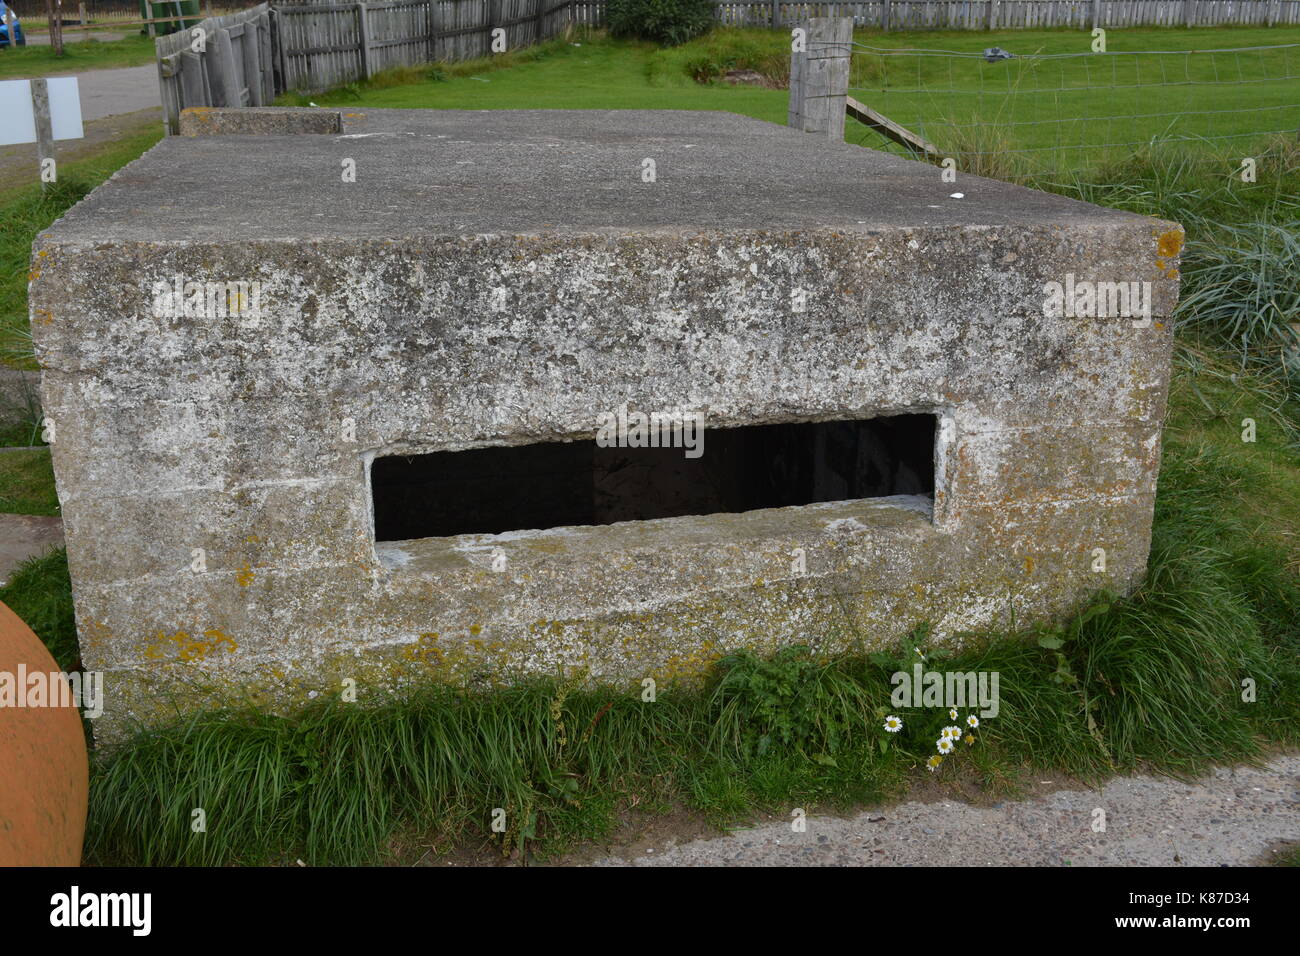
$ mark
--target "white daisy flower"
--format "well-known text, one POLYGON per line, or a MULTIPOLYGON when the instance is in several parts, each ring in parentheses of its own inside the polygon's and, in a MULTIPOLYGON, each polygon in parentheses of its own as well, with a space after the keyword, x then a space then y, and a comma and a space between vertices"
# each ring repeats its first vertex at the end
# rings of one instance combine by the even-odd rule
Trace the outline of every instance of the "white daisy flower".
POLYGON ((980 723, 979 719, 973 713, 966 718, 966 722, 969 727, 973 729, 979 727, 980 723))
POLYGON ((958 719, 958 711, 954 708, 950 708, 949 713, 950 719, 954 721, 958 719))
POLYGON ((902 729, 903 725, 901 718, 891 715, 885 719, 884 728, 887 732, 894 733, 898 732, 902 729))
POLYGON ((939 754, 947 754, 952 752, 954 748, 953 742, 950 738, 945 736, 939 739, 936 744, 939 754))

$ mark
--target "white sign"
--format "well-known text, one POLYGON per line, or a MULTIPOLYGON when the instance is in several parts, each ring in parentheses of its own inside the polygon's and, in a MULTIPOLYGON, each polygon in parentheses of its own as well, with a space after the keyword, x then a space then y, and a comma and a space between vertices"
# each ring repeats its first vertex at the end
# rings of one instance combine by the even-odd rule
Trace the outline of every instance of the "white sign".
MULTIPOLYGON (((0 146, 37 142, 35 118, 30 79, 0 81, 0 146)), ((84 136, 78 87, 76 77, 58 77, 46 79, 53 139, 58 140, 78 139, 84 136)))

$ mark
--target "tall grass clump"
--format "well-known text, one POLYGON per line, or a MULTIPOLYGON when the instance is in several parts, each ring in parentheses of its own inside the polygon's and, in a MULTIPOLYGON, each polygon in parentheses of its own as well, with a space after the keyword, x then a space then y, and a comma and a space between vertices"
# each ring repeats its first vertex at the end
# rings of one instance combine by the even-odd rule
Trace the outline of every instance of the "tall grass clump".
POLYGON ((1260 366, 1266 374, 1278 374, 1287 379, 1293 392, 1300 385, 1300 215, 1288 221, 1255 220, 1244 224, 1222 226, 1212 242, 1192 241, 1183 265, 1184 282, 1178 310, 1179 326, 1236 351, 1245 362, 1260 366))

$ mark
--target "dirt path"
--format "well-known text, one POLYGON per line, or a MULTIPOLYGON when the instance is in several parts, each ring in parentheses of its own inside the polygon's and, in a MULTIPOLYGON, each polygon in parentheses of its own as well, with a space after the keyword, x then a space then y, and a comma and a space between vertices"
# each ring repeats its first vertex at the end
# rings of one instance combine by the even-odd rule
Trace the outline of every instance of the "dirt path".
POLYGON ((593 860, 593 866, 854 866, 1035 865, 1042 866, 1249 865, 1265 859, 1271 849, 1285 842, 1300 842, 1300 753, 1275 757, 1262 767, 1221 768, 1194 784, 1144 776, 1117 778, 1098 790, 1061 790, 1020 802, 1008 801, 981 808, 951 801, 906 803, 845 818, 809 817, 805 832, 794 833, 789 822, 776 822, 722 836, 657 847, 638 846, 634 852, 593 860), (1105 811, 1105 832, 1094 832, 1098 809, 1105 811))

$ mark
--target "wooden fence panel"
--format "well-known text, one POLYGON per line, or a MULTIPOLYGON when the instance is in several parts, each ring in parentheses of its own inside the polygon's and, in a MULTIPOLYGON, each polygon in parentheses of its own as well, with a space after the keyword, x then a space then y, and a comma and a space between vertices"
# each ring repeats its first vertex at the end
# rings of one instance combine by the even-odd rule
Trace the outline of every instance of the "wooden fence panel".
POLYGON ((170 136, 178 132, 180 110, 188 106, 260 105, 273 99, 275 89, 270 50, 270 8, 264 3, 245 11, 201 20, 192 28, 156 38, 155 46, 165 129, 170 136))

